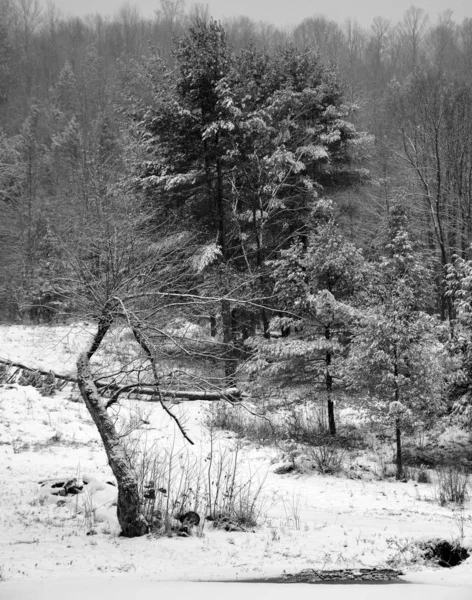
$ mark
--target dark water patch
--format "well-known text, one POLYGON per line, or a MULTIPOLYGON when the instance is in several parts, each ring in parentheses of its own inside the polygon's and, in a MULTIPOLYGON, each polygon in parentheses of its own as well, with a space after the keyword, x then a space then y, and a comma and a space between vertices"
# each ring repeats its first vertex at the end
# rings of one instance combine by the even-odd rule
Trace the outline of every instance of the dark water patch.
POLYGON ((463 547, 458 544, 451 543, 446 540, 431 540, 424 542, 420 546, 424 553, 424 559, 437 563, 440 567, 447 568, 451 568, 460 564, 470 556, 470 549, 463 547))

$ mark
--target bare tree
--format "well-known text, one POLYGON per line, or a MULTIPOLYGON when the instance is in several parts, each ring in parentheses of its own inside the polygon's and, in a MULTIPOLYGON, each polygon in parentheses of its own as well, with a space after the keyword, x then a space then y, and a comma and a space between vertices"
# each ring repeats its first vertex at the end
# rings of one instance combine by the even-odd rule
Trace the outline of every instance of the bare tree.
POLYGON ((188 14, 189 19, 191 23, 201 22, 204 23, 209 23, 211 16, 209 7, 207 3, 201 2, 194 2, 190 7, 188 14))
POLYGON ((78 380, 80 392, 90 414, 96 425, 101 437, 109 462, 118 484, 117 516, 122 530, 122 535, 126 537, 135 537, 143 535, 149 531, 148 524, 143 514, 137 481, 126 453, 121 443, 113 422, 107 411, 102 397, 99 393, 94 381, 90 365, 90 361, 109 329, 113 321, 112 312, 114 302, 107 302, 98 323, 98 329, 89 348, 80 354, 77 363, 78 380))
MULTIPOLYGON (((161 216, 156 226, 155 216, 141 215, 125 203, 116 205, 99 223, 89 223, 85 231, 78 232, 73 249, 65 248, 69 266, 68 288, 72 290, 76 311, 96 324, 96 331, 89 345, 80 354, 77 360, 77 379, 82 397, 99 431, 110 465, 118 484, 117 516, 125 537, 141 536, 149 530, 143 513, 137 480, 108 410, 127 392, 150 395, 150 400, 158 403, 174 421, 187 441, 192 443, 185 429, 164 400, 181 385, 190 398, 236 400, 239 391, 224 389, 225 340, 208 336, 203 341, 190 337, 184 331, 176 330, 176 323, 196 322, 199 315, 222 300, 198 290, 199 274, 195 269, 195 257, 200 249, 198 238, 161 216), (91 360, 100 350, 110 332, 118 324, 129 329, 141 352, 138 358, 109 371, 98 373, 91 360)), ((114 363, 120 362, 119 356, 114 356, 114 363)))
POLYGON ((356 21, 350 19, 345 22, 343 29, 344 37, 344 51, 340 61, 341 68, 345 75, 351 101, 354 101, 359 91, 364 83, 363 76, 364 67, 363 62, 365 47, 367 42, 365 32, 356 21))
POLYGON ((136 54, 139 50, 143 41, 140 35, 140 28, 142 21, 137 6, 126 2, 119 10, 117 15, 117 19, 122 28, 125 51, 126 54, 136 54))
MULTIPOLYGON (((471 186, 472 162, 470 139, 472 128, 472 90, 470 84, 452 83, 443 74, 430 70, 416 73, 402 86, 398 84, 391 89, 391 103, 392 113, 399 128, 402 151, 397 154, 409 168, 416 184, 416 194, 422 204, 425 230, 430 232, 438 256, 440 267, 445 267, 456 253, 467 259, 472 238, 472 190, 471 186)), ((443 319, 451 310, 451 304, 447 297, 441 296, 439 309, 443 319)), ((443 272, 441 268, 437 279, 443 281, 443 272)))
POLYGON ((186 0, 160 0, 160 8, 157 12, 158 16, 162 18, 168 22, 172 26, 177 19, 181 19, 184 15, 186 4, 186 0))
POLYGON ((432 63, 440 73, 454 72, 455 64, 459 59, 459 54, 457 44, 457 27, 452 18, 452 10, 446 10, 440 16, 437 24, 431 29, 427 38, 427 44, 432 63))
POLYGON ((411 6, 405 13, 403 20, 399 23, 398 28, 404 55, 404 66, 408 73, 410 72, 421 63, 421 52, 423 43, 428 30, 428 16, 423 9, 413 6, 411 6))

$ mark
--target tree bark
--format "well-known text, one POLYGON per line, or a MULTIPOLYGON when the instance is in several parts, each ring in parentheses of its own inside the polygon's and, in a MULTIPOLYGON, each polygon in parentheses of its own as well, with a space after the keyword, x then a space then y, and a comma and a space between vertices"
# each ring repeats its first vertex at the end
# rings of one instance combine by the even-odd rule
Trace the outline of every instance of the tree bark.
MULTIPOLYGON (((395 420, 396 436, 396 463, 397 469, 396 478, 401 479, 403 475, 402 458, 401 435, 401 419, 398 415, 395 420)), ((394 361, 395 393, 394 397, 396 402, 399 403, 400 401, 400 390, 398 382, 398 355, 397 348, 395 345, 394 354, 394 361)))
MULTIPOLYGON (((326 371, 325 376, 325 381, 327 396, 328 417, 328 421, 329 431, 330 435, 336 435, 336 427, 334 411, 334 402, 332 397, 333 389, 333 380, 332 376, 330 372, 330 368, 332 356, 331 351, 326 351, 325 362, 326 371)), ((330 341, 331 335, 330 327, 325 327, 325 339, 330 341)))
POLYGON ((264 338, 269 339, 270 337, 270 324, 269 319, 267 315, 267 311, 263 307, 261 310, 261 317, 263 325, 263 332, 264 338))
POLYGON ((401 437, 401 427, 400 418, 396 418, 396 465, 397 469, 396 478, 400 480, 403 476, 402 454, 401 437))
POLYGON ((109 464, 116 478, 118 486, 117 517, 122 530, 122 535, 126 537, 137 537, 146 534, 150 528, 143 514, 141 500, 138 488, 138 483, 128 458, 122 446, 112 420, 106 411, 106 407, 93 379, 90 367, 90 359, 101 343, 111 324, 111 318, 106 316, 100 320, 98 331, 89 350, 81 353, 77 361, 78 383, 81 395, 92 418, 96 425, 101 437, 108 458, 109 464))
POLYGON ((217 333, 217 320, 215 315, 210 315, 210 333, 211 337, 216 337, 217 333))
POLYGON ((336 435, 336 427, 334 411, 334 402, 331 396, 332 392, 332 391, 328 393, 327 407, 328 405, 328 419, 329 431, 330 435, 336 435))
POLYGON ((223 299, 221 302, 221 314, 223 334, 224 353, 225 357, 224 361, 225 375, 225 385, 230 388, 235 386, 235 374, 237 366, 237 359, 235 356, 235 352, 233 335, 231 313, 231 305, 229 300, 223 299))

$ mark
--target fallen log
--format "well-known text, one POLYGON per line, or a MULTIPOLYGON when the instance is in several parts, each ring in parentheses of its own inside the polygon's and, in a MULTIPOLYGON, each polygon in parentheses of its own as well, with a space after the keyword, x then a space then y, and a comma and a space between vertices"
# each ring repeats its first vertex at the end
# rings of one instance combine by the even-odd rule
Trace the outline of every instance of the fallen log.
MULTIPOLYGON (((116 402, 117 396, 126 392, 151 397, 146 399, 134 398, 136 400, 150 402, 159 402, 163 399, 168 400, 178 399, 184 401, 213 401, 228 400, 234 402, 240 400, 242 397, 241 391, 236 388, 229 388, 224 390, 218 391, 184 390, 177 390, 161 389, 157 386, 149 385, 132 384, 125 386, 121 386, 111 383, 103 383, 95 382, 97 389, 105 391, 105 396, 112 396, 112 400, 107 405, 107 407, 116 402)), ((78 384, 78 380, 68 375, 56 373, 55 371, 46 371, 42 369, 29 367, 21 363, 0 358, 0 363, 13 368, 39 373, 44 376, 52 374, 58 379, 67 383, 78 384)))
POLYGON ((72 383, 77 383, 77 380, 70 376, 56 373, 52 371, 47 371, 37 368, 29 367, 21 363, 5 359, 0 358, 0 364, 3 364, 7 366, 14 367, 20 369, 38 373, 45 376, 53 373, 56 378, 62 380, 72 383))
POLYGON ((216 401, 227 400, 231 402, 238 402, 241 398, 241 392, 236 388, 230 388, 217 392, 186 390, 161 390, 158 385, 152 386, 146 386, 133 384, 119 388, 117 386, 107 388, 115 392, 105 407, 108 408, 118 400, 118 396, 127 392, 151 396, 146 402, 160 402, 163 400, 169 400, 180 399, 186 401, 216 401))

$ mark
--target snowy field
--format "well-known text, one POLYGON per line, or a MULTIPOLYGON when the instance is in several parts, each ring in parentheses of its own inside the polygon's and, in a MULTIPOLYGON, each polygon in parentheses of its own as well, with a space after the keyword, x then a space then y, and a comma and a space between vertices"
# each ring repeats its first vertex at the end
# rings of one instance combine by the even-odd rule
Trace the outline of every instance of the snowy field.
POLYGON ((248 599, 266 597, 272 600, 286 600, 288 593, 299 600, 311 600, 315 595, 325 600, 377 600, 380 593, 383 600, 396 600, 400 597, 404 600, 471 600, 471 587, 436 584, 396 584, 384 586, 379 590, 377 586, 357 585, 353 586, 341 585, 326 585, 314 588, 308 585, 296 584, 288 588, 284 585, 268 584, 220 583, 158 582, 121 576, 113 579, 104 577, 77 581, 72 579, 47 582, 29 582, 12 585, 7 583, 2 586, 2 600, 59 600, 65 598, 72 600, 113 598, 113 600, 128 600, 136 598, 143 600, 152 600, 165 597, 178 598, 193 598, 197 600, 238 600, 242 597, 248 599))
MULTIPOLYGON (((0 598, 104 598, 150 598, 162 593, 212 598, 269 595, 273 599, 295 593, 300 600, 315 593, 312 586, 300 584, 281 585, 237 583, 202 583, 260 579, 308 569, 330 569, 372 567, 389 567, 403 570, 409 585, 355 586, 335 585, 323 586, 322 598, 372 598, 380 592, 383 597, 472 599, 472 557, 454 569, 439 569, 423 563, 415 543, 435 537, 452 541, 462 537, 464 546, 472 546, 471 500, 461 512, 453 506, 438 506, 433 485, 377 479, 368 469, 360 480, 346 475, 326 476, 314 473, 277 475, 274 471, 282 459, 278 450, 245 442, 239 450, 242 473, 264 487, 260 498, 261 526, 249 531, 228 532, 214 529, 208 521, 199 533, 188 538, 147 536, 133 539, 118 538, 119 529, 113 505, 115 489, 103 482, 114 479, 95 428, 83 403, 71 401, 68 387, 52 397, 42 397, 34 387, 9 384, 0 386, 0 598), (79 473, 90 474, 99 483, 85 495, 57 504, 57 499, 41 495, 40 480, 75 477, 79 473), (92 513, 94 535, 89 535, 91 527, 92 513)), ((0 358, 19 361, 27 365, 74 375, 76 356, 91 335, 86 327, 18 327, 0 327, 0 358)), ((160 408, 128 400, 121 410, 120 417, 145 414, 147 424, 143 433, 147 440, 157 441, 160 450, 205 460, 212 443, 217 452, 234 452, 236 445, 234 434, 221 432, 211 435, 204 422, 208 404, 190 401, 174 407, 196 445, 191 447, 184 442, 172 422, 160 408)))

